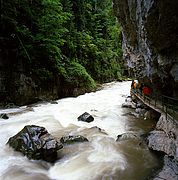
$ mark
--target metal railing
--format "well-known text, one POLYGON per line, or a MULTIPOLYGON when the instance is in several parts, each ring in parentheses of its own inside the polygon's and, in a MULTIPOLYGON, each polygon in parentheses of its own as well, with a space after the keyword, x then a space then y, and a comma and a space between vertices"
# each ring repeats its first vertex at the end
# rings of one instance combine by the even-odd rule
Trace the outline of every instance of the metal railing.
POLYGON ((142 93, 137 90, 134 94, 144 102, 145 102, 149 105, 153 106, 155 109, 159 109, 161 111, 165 113, 166 117, 167 120, 168 115, 173 119, 177 119, 178 121, 178 99, 171 97, 163 95, 157 94, 155 94, 153 93, 148 96, 143 95, 142 93))

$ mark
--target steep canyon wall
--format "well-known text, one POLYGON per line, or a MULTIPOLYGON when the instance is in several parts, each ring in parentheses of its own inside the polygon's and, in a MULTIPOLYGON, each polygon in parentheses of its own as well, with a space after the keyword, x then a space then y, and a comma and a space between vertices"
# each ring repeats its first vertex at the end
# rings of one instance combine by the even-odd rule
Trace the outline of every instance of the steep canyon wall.
MULTIPOLYGON (((123 48, 123 58, 125 59, 130 75, 134 77, 144 84, 150 85, 154 93, 158 93, 162 95, 170 96, 178 99, 178 1, 168 0, 113 0, 114 6, 114 11, 117 18, 122 27, 122 32, 123 40, 122 44, 123 48)), ((156 126, 154 131, 150 132, 148 139, 148 145, 150 149, 165 153, 164 162, 164 166, 161 172, 154 178, 155 180, 168 179, 177 180, 178 174, 178 121, 175 119, 165 117, 163 113, 156 126)), ((174 105, 178 107, 178 104, 174 105)))
POLYGON ((122 27, 123 43, 123 54, 128 66, 130 74, 138 78, 139 76, 141 81, 147 82, 151 81, 152 84, 155 89, 158 89, 160 93, 170 96, 178 97, 178 1, 162 0, 113 0, 114 4, 114 11, 117 18, 122 27))

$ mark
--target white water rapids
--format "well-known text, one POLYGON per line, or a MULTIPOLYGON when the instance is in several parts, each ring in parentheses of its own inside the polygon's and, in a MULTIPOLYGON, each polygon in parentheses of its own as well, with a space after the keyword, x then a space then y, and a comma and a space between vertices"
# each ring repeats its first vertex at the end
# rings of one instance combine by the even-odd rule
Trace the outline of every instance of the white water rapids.
POLYGON ((142 133, 145 131, 143 127, 147 126, 147 124, 140 125, 144 120, 137 119, 128 115, 124 115, 130 110, 121 108, 122 103, 124 103, 125 99, 129 94, 131 82, 118 82, 116 83, 109 83, 100 91, 89 93, 76 97, 66 98, 58 100, 58 104, 53 104, 49 103, 43 104, 39 104, 33 107, 28 107, 24 106, 16 109, 10 109, 0 110, 0 113, 9 113, 10 118, 6 120, 0 118, 0 180, 65 180, 121 180, 142 180, 147 178, 151 173, 154 168, 158 166, 159 162, 157 158, 150 152, 146 146, 139 146, 139 141, 126 141, 116 142, 117 135, 130 131, 133 131, 142 133), (82 135, 88 138, 89 142, 79 143, 66 146, 58 153, 59 159, 54 165, 43 161, 29 160, 20 153, 15 151, 8 146, 6 144, 9 138, 17 133, 26 125, 33 125, 31 124, 45 127, 48 131, 51 134, 57 138, 68 135, 82 135), (76 118, 85 112, 90 113, 95 119, 93 122, 89 123, 78 121, 76 118))

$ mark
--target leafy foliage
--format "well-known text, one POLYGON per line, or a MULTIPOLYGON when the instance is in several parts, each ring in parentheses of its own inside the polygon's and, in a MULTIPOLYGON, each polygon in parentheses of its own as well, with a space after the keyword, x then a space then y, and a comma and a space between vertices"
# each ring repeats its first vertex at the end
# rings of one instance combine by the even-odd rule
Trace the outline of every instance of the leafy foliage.
POLYGON ((16 62, 22 61, 26 69, 26 73, 31 76, 35 76, 42 80, 51 79, 55 77, 62 77, 64 81, 77 87, 95 88, 95 81, 102 82, 121 79, 122 73, 122 55, 121 46, 120 27, 112 13, 112 1, 110 0, 56 0, 7 0, 2 2, 2 11, 1 26, 3 29, 1 36, 6 37, 9 44, 12 43, 16 48, 16 62))
POLYGON ((67 69, 67 73, 68 71, 67 75, 68 75, 67 79, 72 85, 73 83, 75 87, 80 87, 91 88, 95 88, 96 86, 95 82, 87 72, 85 68, 80 64, 76 62, 71 62, 69 67, 67 69))

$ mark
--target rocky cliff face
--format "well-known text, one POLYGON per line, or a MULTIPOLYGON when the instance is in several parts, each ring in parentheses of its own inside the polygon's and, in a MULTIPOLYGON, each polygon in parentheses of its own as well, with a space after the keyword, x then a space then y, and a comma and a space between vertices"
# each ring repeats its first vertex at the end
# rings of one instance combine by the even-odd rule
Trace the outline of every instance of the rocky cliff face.
POLYGON ((171 96, 178 97, 178 30, 178 1, 160 0, 117 0, 113 0, 114 4, 114 10, 117 17, 122 27, 124 59, 126 59, 130 74, 137 77, 142 77, 141 81, 148 82, 151 80, 152 85, 155 89, 159 89, 160 93, 171 96))
POLYGON ((177 180, 178 174, 178 122, 174 119, 168 116, 166 119, 166 117, 163 113, 161 117, 160 117, 158 122, 154 131, 150 132, 150 134, 148 137, 148 147, 153 150, 165 153, 164 160, 164 165, 162 169, 156 176, 154 179, 155 180, 168 179, 177 180))
MULTIPOLYGON (((131 76, 133 76, 145 84, 150 84, 154 92, 178 98, 178 1, 162 0, 113 0, 114 4, 114 11, 122 27, 123 43, 123 56, 126 61, 131 76)), ((155 178, 155 180, 166 179, 177 179, 178 175, 178 122, 174 119, 166 118, 163 113, 158 122, 155 130, 151 132, 148 138, 148 145, 151 149, 165 153, 166 155, 164 159, 164 166, 162 170, 155 178)))

